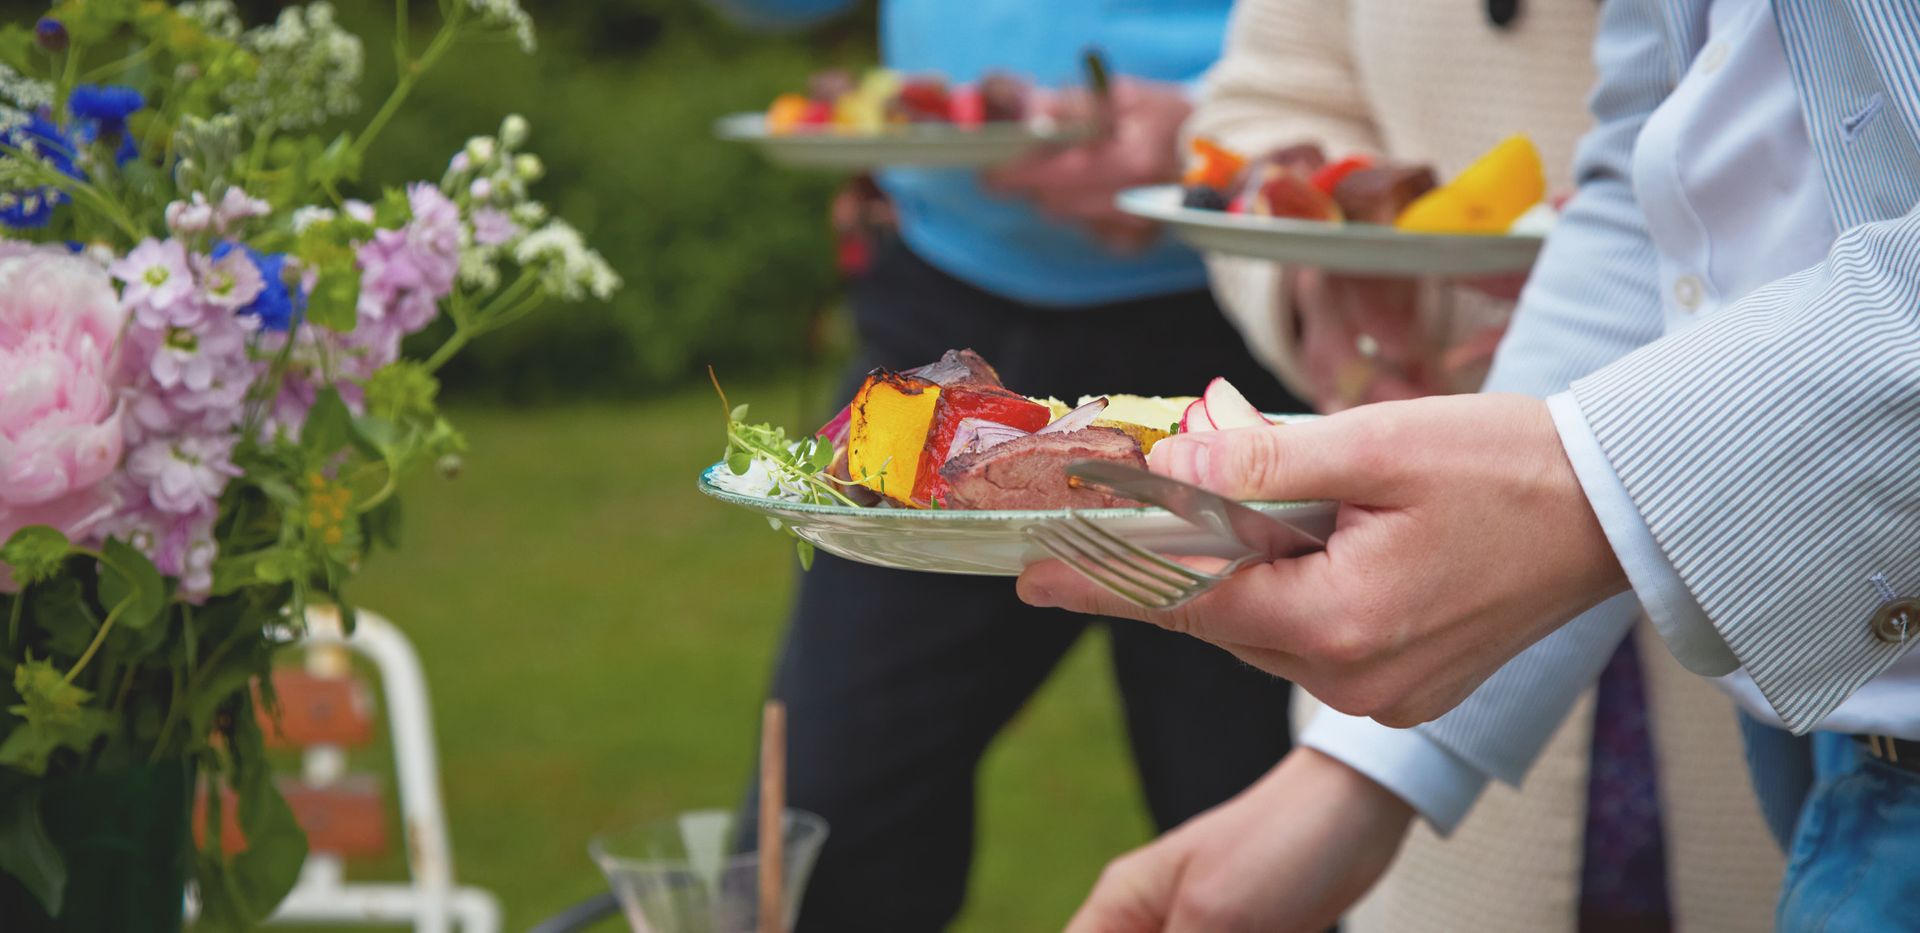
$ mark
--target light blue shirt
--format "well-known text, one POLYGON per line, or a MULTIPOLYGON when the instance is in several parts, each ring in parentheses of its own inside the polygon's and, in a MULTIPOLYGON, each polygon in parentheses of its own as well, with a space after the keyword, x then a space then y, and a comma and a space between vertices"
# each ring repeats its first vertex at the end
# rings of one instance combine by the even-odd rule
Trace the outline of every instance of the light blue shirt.
MULTIPOLYGON (((1115 73, 1168 82, 1192 82, 1219 57, 1230 0, 883 0, 880 10, 882 56, 886 66, 904 72, 938 74, 955 81, 973 81, 992 69, 1008 70, 1048 87, 1081 83, 1081 54, 1089 45, 1101 48, 1115 73)), ((1121 257, 1105 249, 1079 228, 1043 220, 1025 201, 998 197, 983 192, 971 170, 897 170, 879 173, 880 184, 894 200, 904 240, 923 260, 988 292, 1033 304, 1070 309, 1205 288, 1206 272, 1196 253, 1164 235, 1143 253, 1121 257)), ((848 10, 852 0, 711 0, 743 21, 776 27, 800 25, 848 10)))
MULTIPOLYGON (((1627 167, 1634 201, 1654 248, 1655 279, 1641 294, 1659 302, 1664 334, 1685 330, 1764 286, 1821 262, 1838 238, 1831 199, 1804 118, 1771 4, 1765 0, 1717 0, 1708 13, 1706 42, 1674 88, 1638 129, 1627 167)), ((1633 588, 1632 598, 1613 599, 1583 618, 1601 639, 1632 626, 1637 602, 1684 665, 1707 676, 1727 675, 1738 663, 1660 547, 1604 452, 1573 393, 1562 391, 1549 398, 1549 408, 1568 457, 1633 588)), ((1342 760, 1407 799, 1444 833, 1459 821, 1491 776, 1516 782, 1526 761, 1478 756, 1491 744, 1447 742, 1449 730, 1393 730, 1368 720, 1327 711, 1317 717, 1302 741, 1342 760)), ((1821 723, 1822 730, 1920 736, 1920 655, 1911 655, 1857 693, 1821 723)), ((1487 702, 1506 713, 1501 726, 1520 734, 1512 749, 1536 748, 1592 678, 1535 682, 1530 702, 1487 702)), ((1529 388, 1550 381, 1551 359, 1508 347, 1487 388, 1529 388)), ((1781 722, 1749 676, 1736 672, 1721 682, 1744 708, 1764 721, 1781 722)), ((1553 299, 1530 293, 1521 301, 1553 299)), ((1595 300, 1622 300, 1616 293, 1595 300)))

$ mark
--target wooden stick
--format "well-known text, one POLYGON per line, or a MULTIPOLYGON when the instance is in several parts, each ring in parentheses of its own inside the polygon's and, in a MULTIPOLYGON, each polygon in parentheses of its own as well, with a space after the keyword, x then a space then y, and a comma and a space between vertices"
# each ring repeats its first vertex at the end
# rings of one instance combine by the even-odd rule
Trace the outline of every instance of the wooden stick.
POLYGON ((764 706, 760 763, 760 795, 758 853, 759 875, 759 933, 785 933, 783 889, 786 752, 786 728, 784 703, 771 698, 764 706))

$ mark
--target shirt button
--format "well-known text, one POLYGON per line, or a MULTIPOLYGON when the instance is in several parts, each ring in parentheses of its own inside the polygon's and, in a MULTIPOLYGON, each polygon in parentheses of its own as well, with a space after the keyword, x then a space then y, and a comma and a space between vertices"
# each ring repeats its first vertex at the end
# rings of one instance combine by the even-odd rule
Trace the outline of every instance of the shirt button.
POLYGON ((1725 42, 1719 42, 1707 47, 1699 58, 1698 68, 1702 75, 1711 75, 1718 71, 1724 64, 1730 53, 1725 42))
POLYGON ((1673 282, 1673 292, 1675 300, 1684 310, 1692 311, 1698 308, 1704 295, 1704 287, 1702 283, 1697 277, 1689 275, 1680 277, 1673 282))
POLYGON ((1890 644, 1902 644, 1920 632, 1920 599, 1910 598, 1900 598, 1884 602, 1872 615, 1871 626, 1873 634, 1878 640, 1890 644))

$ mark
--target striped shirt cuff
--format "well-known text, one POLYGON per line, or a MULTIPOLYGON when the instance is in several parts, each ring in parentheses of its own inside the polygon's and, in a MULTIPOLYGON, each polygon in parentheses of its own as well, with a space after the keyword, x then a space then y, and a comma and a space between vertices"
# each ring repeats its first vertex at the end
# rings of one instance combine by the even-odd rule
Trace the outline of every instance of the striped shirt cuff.
POLYGON ((1323 705, 1317 711, 1298 743, 1325 753, 1384 787, 1418 811, 1441 836, 1449 835, 1465 816, 1490 779, 1439 744, 1416 730, 1390 728, 1367 718, 1346 715, 1323 705))
POLYGON ((1681 664, 1694 673, 1711 677, 1724 675, 1738 668, 1739 663, 1660 548, 1604 453, 1571 391, 1550 396, 1548 406, 1566 453, 1609 542, 1647 616, 1681 664))

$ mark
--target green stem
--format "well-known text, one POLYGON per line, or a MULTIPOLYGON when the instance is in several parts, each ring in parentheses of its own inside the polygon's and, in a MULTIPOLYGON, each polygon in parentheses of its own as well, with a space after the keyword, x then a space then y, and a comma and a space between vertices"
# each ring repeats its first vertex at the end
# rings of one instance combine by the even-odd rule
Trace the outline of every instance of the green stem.
POLYGON ((181 672, 177 667, 171 670, 172 680, 172 688, 167 715, 159 732, 149 759, 150 764, 161 760, 164 756, 164 751, 175 725, 181 717, 180 710, 186 705, 182 693, 181 672))
POLYGON ((471 338, 470 331, 463 325, 456 323, 456 331, 435 352, 423 365, 424 369, 430 373, 434 372, 452 358, 471 338))
POLYGON ((49 167, 44 161, 16 146, 0 143, 0 154, 13 159, 36 171, 43 185, 65 191, 77 201, 83 201, 136 242, 145 235, 120 204, 94 186, 49 167))
POLYGON ((459 12, 465 6, 456 6, 454 17, 445 23, 419 59, 410 63, 402 62, 394 90, 355 140, 351 150, 352 162, 358 162, 365 154, 372 141, 377 138, 411 94, 420 76, 430 69, 455 42, 460 18, 459 12))
POLYGON ((23 609, 30 587, 24 585, 13 598, 10 610, 9 631, 9 649, 18 647, 19 637, 19 632, 23 616, 23 609))
POLYGON ((87 83, 97 83, 138 65, 151 57, 161 49, 160 43, 151 43, 143 46, 137 51, 130 55, 92 70, 80 79, 87 83))
POLYGON ((407 0, 395 0, 394 48, 396 68, 402 72, 406 69, 408 62, 408 51, 407 44, 410 25, 407 0))
POLYGON ((53 110, 54 120, 63 122, 62 115, 66 113, 69 99, 72 91, 79 82, 79 68, 83 49, 81 44, 70 39, 63 71, 57 86, 53 110))
POLYGON ((96 633, 94 638, 82 655, 63 678, 63 683, 71 684, 78 674, 82 672, 96 654, 111 631, 120 613, 129 603, 123 602, 112 610, 96 633))

